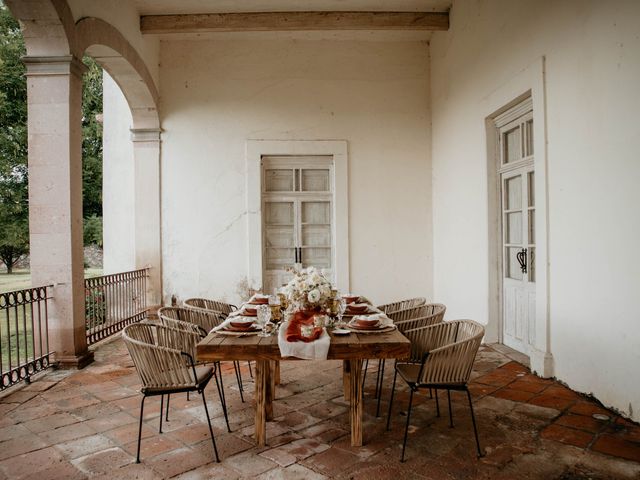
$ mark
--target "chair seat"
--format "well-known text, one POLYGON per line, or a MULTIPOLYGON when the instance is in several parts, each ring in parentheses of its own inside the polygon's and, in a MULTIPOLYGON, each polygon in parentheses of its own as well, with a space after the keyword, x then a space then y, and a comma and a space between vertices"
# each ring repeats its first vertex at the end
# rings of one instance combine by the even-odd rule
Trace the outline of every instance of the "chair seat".
POLYGON ((178 392, 199 390, 205 387, 214 374, 214 368, 209 366, 198 366, 195 368, 196 374, 196 382, 192 385, 186 385, 183 387, 170 386, 164 387, 143 387, 140 391, 144 394, 154 394, 152 395, 161 394, 174 393, 178 392))
POLYGON ((417 383, 420 371, 421 366, 420 364, 406 363, 399 363, 395 366, 398 373, 408 384, 413 385, 417 383))
POLYGON ((437 388, 439 387, 457 389, 461 387, 464 387, 465 383, 455 382, 454 383, 448 382, 436 383, 438 382, 430 382, 426 383, 418 382, 421 365, 412 363, 398 363, 396 366, 398 373, 405 381, 407 383, 412 386, 417 386, 419 388, 428 388, 432 387, 437 388))

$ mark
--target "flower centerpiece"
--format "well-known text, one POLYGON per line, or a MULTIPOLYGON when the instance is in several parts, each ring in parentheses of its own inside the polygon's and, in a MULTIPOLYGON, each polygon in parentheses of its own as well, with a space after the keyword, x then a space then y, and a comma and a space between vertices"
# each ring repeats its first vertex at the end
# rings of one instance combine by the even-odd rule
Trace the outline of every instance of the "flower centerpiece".
POLYGON ((332 298, 332 286, 329 280, 315 267, 309 267, 304 269, 292 271, 293 277, 288 284, 283 287, 283 292, 292 307, 293 311, 312 311, 325 312, 330 309, 332 298))

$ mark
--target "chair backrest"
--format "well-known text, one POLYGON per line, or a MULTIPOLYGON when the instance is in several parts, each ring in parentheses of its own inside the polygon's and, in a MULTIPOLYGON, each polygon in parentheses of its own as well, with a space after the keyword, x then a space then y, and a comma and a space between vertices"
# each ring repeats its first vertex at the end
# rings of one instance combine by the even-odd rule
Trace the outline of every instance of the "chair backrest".
POLYGON ((122 337, 141 380, 143 393, 147 390, 157 388, 177 388, 194 386, 196 381, 189 358, 181 353, 195 350, 195 344, 199 338, 198 335, 160 325, 148 323, 138 323, 126 326, 122 332, 122 337))
POLYGON ((204 337, 213 328, 221 324, 224 320, 224 316, 217 312, 196 308, 172 307, 163 307, 158 310, 158 315, 161 320, 164 319, 177 320, 193 324, 199 326, 204 337))
POLYGON ((422 370, 422 376, 419 382, 425 384, 465 384, 469 379, 475 358, 485 332, 484 326, 472 320, 458 320, 449 322, 443 322, 435 325, 408 330, 404 334, 412 341, 412 360, 428 354, 422 370))
POLYGON ((405 310, 411 308, 423 305, 426 303, 426 299, 423 297, 418 297, 414 298, 410 298, 386 304, 380 305, 378 307, 383 313, 387 314, 396 312, 401 310, 405 310))
POLYGON ((424 326, 433 325, 443 321, 446 310, 446 305, 436 303, 432 303, 393 312, 387 314, 393 321, 400 332, 424 326))
POLYGON ((184 306, 188 308, 195 308, 213 311, 221 313, 226 316, 238 308, 236 306, 228 303, 216 300, 200 298, 191 298, 184 301, 184 306))

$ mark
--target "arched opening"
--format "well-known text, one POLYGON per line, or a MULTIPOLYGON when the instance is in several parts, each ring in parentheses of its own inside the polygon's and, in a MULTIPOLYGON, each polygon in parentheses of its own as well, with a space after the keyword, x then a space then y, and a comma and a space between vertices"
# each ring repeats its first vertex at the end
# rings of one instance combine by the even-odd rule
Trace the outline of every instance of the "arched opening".
MULTIPOLYGON (((75 23, 66 2, 59 0, 38 0, 27 2, 8 0, 7 6, 20 25, 24 39, 23 49, 28 100, 25 115, 28 127, 29 239, 31 263, 31 284, 50 285, 49 332, 51 348, 61 366, 81 366, 92 360, 92 355, 87 349, 88 336, 85 321, 85 291, 83 243, 86 239, 87 221, 97 223, 101 209, 101 144, 99 120, 96 109, 101 109, 101 67, 120 88, 130 109, 130 125, 132 134, 133 192, 140 193, 140 184, 150 185, 142 199, 135 195, 133 213, 134 229, 127 234, 134 238, 134 268, 151 267, 151 281, 146 282, 146 300, 153 304, 160 295, 159 150, 159 124, 157 112, 157 91, 144 63, 135 50, 115 28, 100 19, 84 18, 75 23), (85 80, 93 80, 93 90, 85 88, 83 109, 83 73, 85 80), (92 58, 88 71, 80 60, 85 54, 92 58), (86 181, 95 183, 88 192, 86 181), (85 194, 83 202, 83 179, 85 194)), ((100 238, 99 232, 93 232, 94 241, 100 238)))

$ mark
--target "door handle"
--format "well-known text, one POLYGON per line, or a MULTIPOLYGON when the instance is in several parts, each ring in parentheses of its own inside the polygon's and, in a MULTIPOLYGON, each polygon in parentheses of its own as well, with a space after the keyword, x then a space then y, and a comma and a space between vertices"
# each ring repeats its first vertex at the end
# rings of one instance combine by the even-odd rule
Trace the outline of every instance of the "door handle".
POLYGON ((519 263, 522 273, 527 273, 527 249, 523 247, 516 255, 517 260, 519 263))
POLYGON ((302 263, 302 251, 301 247, 298 247, 298 263, 302 263))
POLYGON ((296 247, 294 247, 294 254, 295 260, 294 258, 294 263, 299 263, 298 260, 298 248, 296 247))

